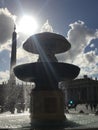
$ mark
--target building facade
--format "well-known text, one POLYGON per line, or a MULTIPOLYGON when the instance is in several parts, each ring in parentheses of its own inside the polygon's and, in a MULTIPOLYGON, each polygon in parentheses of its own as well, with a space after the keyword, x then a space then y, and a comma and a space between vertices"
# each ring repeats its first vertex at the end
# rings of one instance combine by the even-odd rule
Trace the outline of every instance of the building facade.
POLYGON ((89 78, 86 74, 83 78, 70 81, 68 84, 66 88, 67 92, 67 102, 70 102, 68 101, 73 100, 76 104, 85 103, 92 104, 90 103, 94 104, 94 103, 98 104, 98 80, 96 79, 89 78))

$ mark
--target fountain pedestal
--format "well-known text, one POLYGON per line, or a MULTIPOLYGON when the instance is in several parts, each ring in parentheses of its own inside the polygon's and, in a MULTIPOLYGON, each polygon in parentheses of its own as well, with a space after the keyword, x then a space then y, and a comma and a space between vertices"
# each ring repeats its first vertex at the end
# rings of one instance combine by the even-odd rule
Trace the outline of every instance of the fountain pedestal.
POLYGON ((33 90, 32 88, 31 97, 30 108, 31 126, 34 128, 39 127, 43 127, 48 126, 46 127, 55 126, 64 126, 66 123, 66 118, 64 114, 64 104, 65 106, 64 99, 64 94, 60 88, 59 90, 58 83, 61 81, 72 79, 74 79, 78 75, 80 70, 79 67, 76 66, 71 64, 63 63, 59 63, 56 58, 55 55, 55 54, 64 52, 68 50, 71 46, 69 42, 62 36, 61 35, 47 32, 45 33, 36 34, 27 39, 28 40, 24 43, 23 48, 27 51, 28 51, 32 53, 39 54, 39 57, 38 62, 31 63, 17 66, 14 69, 15 75, 21 80, 31 82, 35 82, 36 86, 33 90))
POLYGON ((44 124, 47 120, 48 125, 55 125, 56 122, 60 122, 59 123, 65 120, 64 109, 64 93, 60 90, 48 91, 44 90, 46 91, 33 91, 32 89, 31 98, 30 108, 31 112, 30 110, 31 116, 31 120, 32 126, 35 126, 42 125, 42 121, 44 124))

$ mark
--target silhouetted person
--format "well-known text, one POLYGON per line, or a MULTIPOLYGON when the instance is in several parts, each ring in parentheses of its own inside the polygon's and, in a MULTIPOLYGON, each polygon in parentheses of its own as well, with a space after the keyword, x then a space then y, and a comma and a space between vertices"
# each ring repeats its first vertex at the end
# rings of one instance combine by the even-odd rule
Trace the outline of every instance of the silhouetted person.
POLYGON ((94 111, 96 111, 97 104, 95 102, 93 105, 94 111))
POLYGON ((15 108, 15 102, 11 102, 10 105, 10 111, 13 115, 14 114, 15 108))
POLYGON ((91 112, 93 110, 93 106, 94 105, 90 104, 91 112))
POLYGON ((85 104, 87 111, 88 109, 88 104, 86 102, 86 106, 85 104))

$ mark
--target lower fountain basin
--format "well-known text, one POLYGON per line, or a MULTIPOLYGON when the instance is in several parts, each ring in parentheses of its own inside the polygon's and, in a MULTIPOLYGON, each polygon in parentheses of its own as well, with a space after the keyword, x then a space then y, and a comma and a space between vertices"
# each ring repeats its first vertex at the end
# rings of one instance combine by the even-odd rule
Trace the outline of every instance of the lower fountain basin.
POLYGON ((31 63, 27 64, 19 65, 14 68, 14 72, 18 79, 19 78, 21 80, 29 82, 32 82, 41 81, 39 82, 43 81, 41 82, 46 81, 48 83, 47 81, 51 80, 49 79, 54 80, 58 82, 68 79, 73 79, 77 77, 79 73, 80 69, 80 68, 74 65, 66 63, 52 62, 34 62, 36 63, 31 63))

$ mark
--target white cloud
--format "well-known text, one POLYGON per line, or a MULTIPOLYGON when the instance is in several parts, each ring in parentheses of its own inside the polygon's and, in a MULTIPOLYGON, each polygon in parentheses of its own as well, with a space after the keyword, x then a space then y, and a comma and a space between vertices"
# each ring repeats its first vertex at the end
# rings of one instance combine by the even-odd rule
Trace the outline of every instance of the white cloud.
POLYGON ((67 34, 68 38, 69 42, 70 42, 72 47, 71 46, 70 53, 72 55, 70 55, 72 59, 76 58, 77 55, 83 52, 84 52, 84 51, 86 47, 92 40, 97 38, 96 33, 96 29, 95 31, 88 28, 87 27, 84 22, 80 21, 76 22, 72 24, 70 24, 71 29, 68 31, 68 36, 67 34))
MULTIPOLYGON (((60 61, 67 62, 74 64, 79 66, 81 70, 80 72, 80 76, 86 74, 91 75, 95 76, 93 75, 98 75, 98 65, 97 67, 98 61, 98 55, 96 55, 97 49, 96 49, 93 51, 89 50, 89 52, 86 52, 84 53, 85 48, 90 44, 93 39, 97 39, 98 37, 98 30, 94 30, 90 29, 86 26, 84 22, 80 21, 76 21, 78 22, 75 22, 69 25, 71 27, 68 32, 67 37, 68 40, 71 44, 71 49, 67 52, 63 54, 59 55, 57 55, 57 56, 60 61)), ((92 46, 94 46, 93 44, 92 46)))
POLYGON ((5 71, 0 71, 0 83, 5 82, 9 79, 9 71, 7 70, 5 71))
POLYGON ((83 52, 84 52, 84 50, 88 44, 89 44, 91 40, 96 38, 96 30, 94 33, 94 31, 89 29, 85 26, 84 22, 81 21, 75 22, 69 25, 71 27, 68 32, 67 34, 67 38, 68 40, 71 44, 71 49, 66 53, 64 53, 68 55, 65 55, 65 60, 63 55, 62 59, 66 61, 66 59, 70 59, 71 61, 75 60, 75 59, 77 56, 78 55, 83 52))
MULTIPOLYGON (((95 51, 90 51, 86 53, 84 53, 84 50, 89 43, 90 45, 90 42, 94 39, 98 38, 98 35, 96 35, 98 32, 97 32, 98 30, 94 30, 96 31, 87 28, 83 22, 75 22, 75 23, 70 25, 71 27, 71 28, 68 33, 68 38, 71 43, 72 47, 69 53, 72 55, 70 55, 73 60, 73 63, 77 64, 81 68, 80 75, 82 75, 86 74, 90 76, 94 76, 98 75, 98 70, 97 72, 98 66, 97 67, 98 60, 98 54, 97 56, 95 51)), ((93 43, 91 47, 95 46, 94 45, 93 43)))
POLYGON ((38 57, 38 55, 35 55, 26 51, 21 47, 23 46, 20 46, 17 50, 17 64, 21 64, 26 63, 33 62, 37 61, 38 57))
POLYGON ((49 24, 48 19, 44 24, 41 29, 41 32, 53 32, 53 30, 52 26, 49 24))
POLYGON ((73 64, 75 64, 79 66, 81 70, 79 76, 82 76, 86 74, 87 75, 91 76, 95 76, 95 78, 98 74, 98 64, 97 66, 98 62, 98 54, 97 56, 95 51, 90 51, 86 53, 80 53, 74 61, 73 64))
POLYGON ((0 48, 0 52, 5 51, 3 50, 11 51, 11 40, 9 40, 5 43, 7 44, 2 44, 0 48))
POLYGON ((0 9, 0 43, 1 45, 5 43, 10 39, 11 39, 12 34, 14 25, 14 20, 15 16, 11 14, 7 8, 3 9, 4 8, 0 9))
POLYGON ((91 51, 85 54, 86 60, 90 63, 95 63, 96 62, 95 59, 97 56, 96 56, 94 51, 91 51))
POLYGON ((90 46, 92 48, 96 46, 92 43, 90 46))

